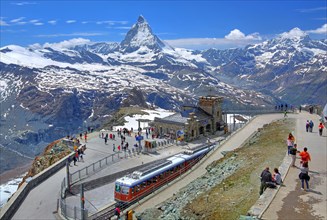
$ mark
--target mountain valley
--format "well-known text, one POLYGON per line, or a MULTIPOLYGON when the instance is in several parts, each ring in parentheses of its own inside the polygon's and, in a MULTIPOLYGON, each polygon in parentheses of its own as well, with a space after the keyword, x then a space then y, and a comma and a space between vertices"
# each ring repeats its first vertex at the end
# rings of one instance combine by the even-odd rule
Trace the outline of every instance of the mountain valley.
POLYGON ((145 18, 140 16, 121 43, 78 43, 69 46, 57 44, 43 46, 38 44, 25 47, 10 45, 0 48, 0 74, 1 114, 0 129, 1 151, 6 152, 0 155, 1 165, 0 174, 16 166, 6 155, 16 152, 17 158, 32 158, 40 153, 47 144, 62 137, 79 133, 86 130, 90 126, 97 128, 112 119, 113 113, 119 108, 128 106, 155 107, 177 110, 183 104, 195 104, 199 96, 211 94, 225 97, 224 109, 272 109, 276 104, 287 103, 296 106, 302 104, 325 104, 321 97, 327 90, 327 54, 327 40, 312 40, 299 29, 294 29, 275 38, 256 45, 249 45, 244 48, 222 50, 212 49, 197 51, 172 47, 155 35, 145 18), (294 37, 293 32, 300 33, 294 37))

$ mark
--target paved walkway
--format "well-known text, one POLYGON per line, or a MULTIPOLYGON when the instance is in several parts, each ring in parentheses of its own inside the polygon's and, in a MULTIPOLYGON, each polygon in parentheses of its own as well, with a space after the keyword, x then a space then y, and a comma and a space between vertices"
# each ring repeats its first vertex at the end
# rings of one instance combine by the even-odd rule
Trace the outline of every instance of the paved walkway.
MULTIPOLYGON (((67 169, 63 168, 55 174, 40 184, 30 192, 13 217, 13 219, 55 219, 55 215, 53 213, 57 208, 57 199, 60 198, 60 191, 61 183, 66 176, 66 170, 67 169)), ((90 134, 89 135, 88 142, 86 143, 87 149, 85 152, 84 161, 86 162, 77 162, 77 166, 70 166, 70 172, 72 173, 85 167, 113 153, 112 146, 114 142, 117 150, 117 146, 120 145, 120 138, 116 137, 116 141, 109 141, 106 146, 103 139, 99 138, 99 132, 95 132, 90 134)), ((126 141, 129 142, 130 146, 134 145, 135 141, 135 138, 126 136, 126 141)))
POLYGON ((312 115, 305 112, 296 115, 296 126, 295 135, 299 150, 301 150, 305 147, 307 147, 312 160, 309 164, 310 175, 311 177, 309 183, 311 190, 307 192, 300 189, 301 188, 300 181, 298 177, 299 172, 299 159, 297 159, 296 164, 297 167, 291 167, 284 181, 285 187, 281 187, 276 196, 262 217, 264 219, 281 219, 296 220, 327 219, 327 166, 326 162, 327 156, 327 133, 325 128, 322 138, 319 136, 317 127, 319 118, 317 115, 312 115), (305 130, 305 126, 306 120, 314 120, 315 126, 312 133, 307 133, 305 130))
MULTIPOLYGON (((314 204, 310 201, 313 210, 320 213, 326 213, 326 208, 322 208, 326 203, 326 133, 324 133, 325 137, 319 137, 315 129, 316 133, 304 134, 299 133, 303 126, 306 119, 315 119, 317 122, 317 117, 306 113, 302 113, 298 115, 290 115, 290 117, 299 118, 296 131, 297 142, 301 148, 304 144, 309 147, 313 160, 310 164, 310 169, 319 173, 312 173, 312 187, 313 191, 309 193, 296 190, 304 201, 312 198, 307 195, 313 194, 316 199, 322 199, 322 202, 317 200, 314 204), (318 150, 312 149, 314 145, 318 150), (317 159, 324 157, 324 160, 317 159)), ((173 195, 178 190, 194 179, 202 175, 206 172, 205 167, 213 161, 222 157, 221 152, 232 150, 239 147, 254 132, 258 129, 274 120, 282 118, 283 114, 271 114, 269 115, 262 115, 255 118, 235 135, 234 135, 200 165, 196 172, 192 172, 180 181, 167 188, 159 194, 154 199, 150 199, 141 206, 136 209, 136 211, 141 211, 156 204, 160 203, 173 195)), ((31 191, 12 219, 56 219, 53 213, 57 208, 57 197, 59 199, 60 185, 65 175, 65 167, 31 191)), ((93 133, 90 137, 87 146, 86 154, 84 158, 85 162, 79 162, 77 167, 71 167, 72 172, 83 168, 94 162, 107 156, 112 153, 112 143, 110 140, 108 145, 104 145, 103 139, 98 138, 98 133, 93 133)), ((155 155, 141 155, 132 159, 124 160, 117 166, 113 167, 112 172, 117 169, 124 169, 133 166, 142 162, 149 162, 168 155, 173 154, 181 150, 181 146, 173 146, 162 150, 158 157, 155 155), (123 163, 123 161, 131 161, 128 163, 123 163)), ((281 216, 285 216, 285 206, 281 206, 286 202, 276 202, 274 208, 274 201, 271 207, 271 212, 269 208, 264 217, 267 219, 276 219, 281 216), (279 210, 278 215, 271 216, 269 213, 273 212, 279 210)), ((105 186, 99 188, 96 194, 90 195, 86 194, 86 198, 90 198, 90 201, 94 203, 105 194, 111 194, 105 186)), ((294 185, 294 189, 300 186, 295 186, 297 174, 294 174, 294 182, 290 178, 292 171, 285 180, 285 184, 290 186, 294 185)), ((290 188, 285 186, 280 192, 275 199, 277 201, 279 194, 282 194, 284 189, 290 188)), ((98 202, 99 207, 108 201, 103 200, 98 202)), ((132 146, 135 141, 132 139, 129 142, 132 146)), ((116 147, 121 140, 117 138, 116 147)))

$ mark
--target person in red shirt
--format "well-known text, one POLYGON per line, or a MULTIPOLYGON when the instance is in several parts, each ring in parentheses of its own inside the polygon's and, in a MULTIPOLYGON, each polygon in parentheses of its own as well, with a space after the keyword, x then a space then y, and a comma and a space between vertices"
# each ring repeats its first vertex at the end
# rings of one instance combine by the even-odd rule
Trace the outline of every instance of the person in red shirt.
POLYGON ((119 207, 117 206, 115 209, 115 214, 117 217, 117 219, 121 219, 120 218, 121 211, 119 207))
POLYGON ((311 160, 310 154, 307 152, 307 150, 306 146, 302 152, 301 151, 299 155, 301 158, 301 163, 312 161, 311 160))
POLYGON ((84 135, 85 140, 85 144, 87 141, 87 133, 86 131, 84 135))
POLYGON ((321 121, 318 127, 319 131, 319 135, 322 136, 322 131, 323 133, 324 126, 322 122, 321 121))

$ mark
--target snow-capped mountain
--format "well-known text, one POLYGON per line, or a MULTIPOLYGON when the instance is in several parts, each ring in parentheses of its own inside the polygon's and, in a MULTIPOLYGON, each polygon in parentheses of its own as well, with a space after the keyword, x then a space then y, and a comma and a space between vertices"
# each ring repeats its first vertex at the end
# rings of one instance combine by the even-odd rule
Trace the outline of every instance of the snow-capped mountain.
POLYGON ((256 45, 250 45, 242 49, 218 50, 212 49, 201 52, 203 56, 215 69, 215 74, 224 78, 228 82, 240 87, 251 89, 275 96, 289 103, 300 104, 309 103, 322 104, 327 100, 321 99, 321 94, 326 94, 327 88, 326 78, 327 70, 327 40, 311 40, 306 33, 297 28, 293 28, 290 32, 283 33, 276 38, 256 45))
POLYGON ((151 28, 143 16, 139 16, 137 23, 133 25, 131 29, 128 32, 125 38, 120 44, 120 51, 124 53, 129 53, 134 52, 142 48, 143 47, 147 48, 148 50, 157 51, 162 51, 164 47, 170 47, 164 43, 155 35, 153 33, 151 28))
MULTIPOLYGON (((321 78, 326 72, 326 55, 320 52, 326 50, 326 41, 313 41, 304 36, 294 40, 286 34, 279 38, 256 45, 252 45, 243 49, 194 51, 171 47, 154 35, 147 21, 141 15, 121 43, 94 43, 80 39, 54 44, 40 45, 36 44, 25 48, 15 45, 9 45, 0 49, 0 92, 1 113, 0 130, 2 149, 19 151, 28 156, 38 154, 46 144, 57 138, 82 131, 88 126, 98 126, 110 119, 113 111, 124 106, 146 106, 153 105, 168 109, 178 109, 182 103, 196 103, 198 96, 212 94, 224 96, 226 106, 237 108, 260 108, 272 106, 278 101, 277 97, 285 95, 287 103, 291 100, 296 104, 306 102, 316 93, 326 88, 326 79, 321 78), (288 90, 293 86, 296 90, 298 85, 311 85, 312 93, 308 92, 299 99, 299 95, 288 90), (309 79, 309 74, 316 74, 309 79), (267 89, 277 90, 272 92, 267 89)), ((1 166, 0 173, 9 168, 10 160, 7 167, 1 166)))

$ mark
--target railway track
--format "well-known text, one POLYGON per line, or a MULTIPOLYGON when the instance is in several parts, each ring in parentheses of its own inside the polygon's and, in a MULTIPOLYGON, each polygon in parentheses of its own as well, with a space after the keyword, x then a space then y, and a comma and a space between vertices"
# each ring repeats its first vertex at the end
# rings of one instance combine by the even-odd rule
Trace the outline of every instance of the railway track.
MULTIPOLYGON (((150 191, 143 196, 140 197, 133 201, 134 202, 120 204, 116 202, 111 204, 106 208, 97 213, 89 217, 93 220, 105 220, 110 219, 115 216, 115 208, 116 208, 118 204, 121 210, 128 210, 128 208, 140 201, 151 194, 156 191, 160 188, 166 186, 164 185, 168 185, 171 181, 168 181, 168 182, 150 191)), ((200 161, 208 154, 206 153, 197 160, 196 163, 200 162, 200 161)), ((177 177, 174 179, 176 179, 179 177, 183 176, 186 174, 182 173, 177 177)), ((153 162, 146 165, 148 166, 150 164, 154 164, 158 162, 153 162)))

